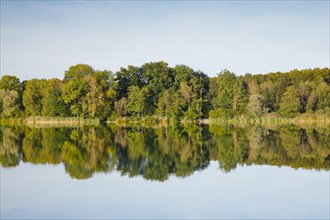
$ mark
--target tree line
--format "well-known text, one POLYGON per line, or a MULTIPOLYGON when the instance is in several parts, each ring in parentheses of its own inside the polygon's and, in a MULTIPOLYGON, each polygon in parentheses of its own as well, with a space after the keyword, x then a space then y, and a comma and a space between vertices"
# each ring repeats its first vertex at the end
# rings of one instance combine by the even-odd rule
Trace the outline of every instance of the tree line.
POLYGON ((193 120, 206 118, 260 117, 271 114, 286 117, 294 117, 304 113, 330 113, 330 75, 329 68, 321 68, 298 70, 253 75, 249 74, 238 76, 227 70, 223 70, 215 77, 209 77, 201 71, 196 71, 185 65, 178 65, 171 67, 164 61, 146 63, 139 67, 130 65, 126 68, 121 68, 115 73, 107 70, 99 71, 86 64, 79 64, 72 66, 65 72, 63 80, 55 78, 51 79, 32 79, 21 82, 17 77, 6 75, 0 79, 0 112, 1 118, 21 118, 32 116, 71 117, 98 118, 104 120, 112 120, 121 117, 128 117, 136 119, 151 116, 155 116, 167 119, 180 120, 193 120))

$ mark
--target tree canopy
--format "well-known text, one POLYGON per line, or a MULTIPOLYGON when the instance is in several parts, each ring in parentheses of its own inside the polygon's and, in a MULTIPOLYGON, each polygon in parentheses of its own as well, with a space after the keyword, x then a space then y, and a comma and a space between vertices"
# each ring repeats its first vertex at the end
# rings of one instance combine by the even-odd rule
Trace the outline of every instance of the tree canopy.
POLYGON ((196 71, 185 65, 178 65, 171 67, 164 61, 146 63, 139 67, 130 65, 114 73, 108 70, 96 70, 86 64, 78 64, 70 67, 65 71, 63 80, 59 79, 32 79, 21 82, 16 76, 4 75, 0 81, 0 114, 2 118, 37 116, 80 117, 89 118, 112 119, 120 117, 129 117, 140 118, 144 116, 154 116, 178 120, 194 120, 202 118, 226 118, 246 116, 251 117, 261 117, 266 114, 276 113, 284 117, 294 117, 303 113, 330 113, 330 75, 329 68, 320 68, 288 71, 263 74, 247 74, 238 76, 227 70, 223 70, 215 77, 209 77, 201 71, 196 71))

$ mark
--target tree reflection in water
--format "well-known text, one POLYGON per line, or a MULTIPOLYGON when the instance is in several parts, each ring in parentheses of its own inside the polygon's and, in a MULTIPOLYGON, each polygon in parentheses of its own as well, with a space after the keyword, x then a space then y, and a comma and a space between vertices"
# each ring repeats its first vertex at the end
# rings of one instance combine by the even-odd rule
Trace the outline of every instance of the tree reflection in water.
POLYGON ((230 126, 200 126, 191 124, 187 126, 178 125, 166 127, 152 128, 135 126, 131 127, 105 126, 92 127, 58 128, 0 127, 0 162, 3 167, 18 166, 20 161, 36 164, 64 164, 66 172, 73 178, 79 179, 90 178, 96 172, 110 172, 114 170, 131 177, 140 176, 149 180, 165 181, 172 175, 183 177, 191 175, 194 171, 205 169, 211 160, 218 160, 220 169, 224 172, 230 172, 239 165, 265 165, 288 166, 296 168, 323 170, 330 170, 330 129, 310 127, 305 128, 289 125, 271 127, 253 126, 238 127, 230 126))

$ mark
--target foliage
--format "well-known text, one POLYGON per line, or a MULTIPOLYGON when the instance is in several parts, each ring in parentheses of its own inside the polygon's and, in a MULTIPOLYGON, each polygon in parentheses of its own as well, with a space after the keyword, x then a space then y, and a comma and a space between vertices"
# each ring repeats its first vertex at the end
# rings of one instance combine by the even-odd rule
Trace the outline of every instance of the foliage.
POLYGON ((19 116, 20 115, 19 106, 19 95, 17 91, 13 90, 0 89, 0 113, 2 118, 7 118, 11 117, 14 118, 19 116))
POLYGON ((42 114, 42 110, 43 106, 42 105, 42 101, 44 96, 43 91, 46 85, 46 80, 34 79, 27 81, 24 82, 25 91, 24 89, 23 94, 23 103, 25 110, 26 117, 27 116, 37 116, 42 114))
POLYGON ((249 97, 249 102, 246 108, 247 108, 248 112, 254 117, 259 117, 265 113, 267 112, 267 110, 264 106, 264 97, 262 95, 254 94, 249 97))
POLYGON ((139 117, 143 116, 143 114, 147 107, 147 98, 148 92, 147 88, 145 88, 141 89, 136 86, 131 86, 130 88, 129 86, 128 98, 128 102, 127 107, 128 113, 129 113, 134 116, 138 115, 139 117))
POLYGON ((218 80, 217 84, 218 86, 216 107, 222 108, 230 111, 233 109, 234 91, 234 86, 236 83, 237 78, 236 78, 235 74, 232 73, 227 70, 224 70, 223 72, 219 74, 217 78, 218 80))
POLYGON ((295 87, 293 86, 289 86, 283 95, 283 96, 280 103, 280 114, 286 117, 291 117, 295 116, 299 114, 300 107, 300 103, 298 93, 295 87))
POLYGON ((47 81, 47 85, 44 90, 44 96, 42 100, 42 115, 45 116, 53 116, 51 117, 58 116, 66 116, 68 111, 67 107, 64 102, 62 98, 63 88, 63 82, 60 80, 55 78, 47 81))
POLYGON ((146 63, 141 66, 133 66, 123 67, 114 74, 107 70, 95 70, 87 64, 78 64, 70 67, 65 72, 63 80, 57 79, 44 80, 40 79, 34 79, 21 82, 14 76, 4 75, 0 81, 1 98, 0 103, 0 114, 2 118, 37 116, 95 118, 103 120, 109 119, 114 120, 119 117, 134 118, 139 118, 155 116, 174 121, 187 120, 197 120, 203 118, 221 118, 225 119, 236 118, 259 117, 265 114, 280 114, 285 117, 295 117, 303 113, 326 114, 330 111, 330 73, 328 68, 317 68, 274 73, 238 76, 227 70, 223 70, 215 77, 210 78, 200 71, 196 71, 185 65, 178 65, 171 67, 164 61, 146 63))

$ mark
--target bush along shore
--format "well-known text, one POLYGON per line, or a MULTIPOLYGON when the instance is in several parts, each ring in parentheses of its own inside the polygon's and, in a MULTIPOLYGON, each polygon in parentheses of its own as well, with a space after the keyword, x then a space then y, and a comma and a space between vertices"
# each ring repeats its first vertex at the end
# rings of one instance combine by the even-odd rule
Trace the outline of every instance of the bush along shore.
POLYGON ((263 121, 285 121, 289 118, 297 122, 326 121, 330 114, 330 75, 329 68, 320 68, 297 70, 292 70, 288 72, 275 72, 264 74, 247 74, 238 76, 227 70, 222 70, 214 77, 209 77, 201 71, 196 71, 185 65, 178 65, 171 67, 164 61, 146 63, 141 66, 133 66, 123 67, 115 73, 109 70, 96 70, 86 64, 79 64, 69 67, 64 73, 63 79, 35 79, 20 81, 17 77, 10 75, 3 75, 0 81, 0 115, 2 122, 15 123, 21 122, 39 124, 91 124, 101 121, 133 122, 138 121, 142 123, 208 122, 263 121))

